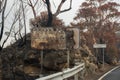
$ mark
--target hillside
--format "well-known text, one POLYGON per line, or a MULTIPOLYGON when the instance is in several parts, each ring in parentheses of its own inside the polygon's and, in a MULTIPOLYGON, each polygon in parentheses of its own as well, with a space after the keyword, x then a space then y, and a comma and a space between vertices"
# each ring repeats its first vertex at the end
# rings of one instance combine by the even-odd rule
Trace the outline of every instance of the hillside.
MULTIPOLYGON (((8 78, 12 76, 13 75, 9 75, 12 73, 18 77, 25 75, 30 76, 28 77, 32 76, 37 77, 41 72, 41 60, 40 51, 35 49, 32 49, 31 46, 31 41, 30 34, 27 34, 27 40, 25 45, 21 46, 19 46, 21 40, 19 40, 11 45, 5 48, 1 51, 1 67, 3 75, 4 75, 5 73, 8 78), (7 72, 8 74, 6 74, 7 72)), ((53 73, 57 71, 61 71, 63 69, 67 68, 68 64, 67 63, 67 51, 61 50, 44 50, 43 52, 44 56, 43 61, 43 69, 42 73, 46 73, 44 74, 47 75, 53 73)), ((89 49, 86 45, 82 45, 80 49, 74 50, 70 50, 70 67, 74 66, 75 64, 75 60, 80 61, 85 61, 87 66, 93 69, 97 69, 97 66, 95 66, 95 58, 92 54, 89 49), (93 68, 94 67, 96 68, 93 68)))
MULTIPOLYGON (((19 80, 24 80, 25 78, 32 79, 39 77, 40 75, 41 74, 45 76, 56 72, 61 71, 69 67, 72 68, 75 64, 77 62, 84 62, 85 64, 85 70, 84 77, 88 76, 91 74, 95 74, 97 71, 102 70, 103 66, 102 57, 102 53, 97 56, 93 53, 92 52, 88 46, 86 44, 87 40, 86 40, 83 35, 81 38, 82 44, 81 43, 80 48, 76 49, 60 50, 43 50, 43 63, 42 65, 41 58, 41 50, 33 49, 31 46, 31 35, 30 33, 26 35, 27 37, 26 43, 23 46, 23 43, 21 43, 23 39, 20 39, 16 42, 5 48, 1 51, 1 58, 0 62, 1 66, 1 71, 2 77, 3 75, 5 79, 2 80, 8 79, 7 80, 11 78, 16 78, 19 80), (70 65, 68 65, 67 60, 67 54, 69 50, 70 58, 70 65)), ((110 56, 106 54, 105 57, 105 63, 114 65, 117 64, 116 60, 115 60, 110 56), (108 59, 112 59, 110 60, 108 62, 108 59)), ((71 42, 67 45, 71 46, 71 42)), ((69 35, 70 37, 70 34, 69 35)), ((69 42, 69 39, 68 40, 69 42)))

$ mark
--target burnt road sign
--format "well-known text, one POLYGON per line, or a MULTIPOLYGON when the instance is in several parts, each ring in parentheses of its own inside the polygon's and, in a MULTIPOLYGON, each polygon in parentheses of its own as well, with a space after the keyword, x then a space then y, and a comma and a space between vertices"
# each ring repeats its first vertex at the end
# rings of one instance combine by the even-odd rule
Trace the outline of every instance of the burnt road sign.
POLYGON ((34 48, 43 50, 44 49, 57 49, 55 50, 60 49, 66 49, 66 38, 65 31, 61 29, 47 28, 36 28, 32 30, 31 35, 31 47, 34 48))

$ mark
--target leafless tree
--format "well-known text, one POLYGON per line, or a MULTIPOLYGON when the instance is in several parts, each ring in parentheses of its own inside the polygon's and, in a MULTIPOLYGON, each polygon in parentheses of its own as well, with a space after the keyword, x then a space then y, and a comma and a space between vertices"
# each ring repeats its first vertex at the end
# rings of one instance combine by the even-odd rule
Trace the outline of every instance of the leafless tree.
POLYGON ((72 0, 70 0, 70 7, 67 9, 61 10, 61 8, 63 5, 67 0, 61 0, 60 4, 59 4, 57 9, 55 13, 53 14, 52 12, 50 0, 43 0, 43 2, 47 5, 48 17, 47 25, 48 27, 52 26, 52 22, 54 18, 55 17, 59 15, 59 14, 70 10, 72 5, 72 0))
MULTIPOLYGON (((16 10, 14 16, 12 17, 14 17, 12 21, 14 21, 10 24, 12 25, 8 27, 10 27, 10 30, 7 32, 5 32, 6 36, 7 36, 5 40, 3 42, 1 46, 3 48, 5 43, 6 43, 12 32, 13 34, 14 32, 14 37, 17 42, 17 37, 15 36, 19 33, 18 32, 22 30, 22 27, 19 27, 20 28, 16 31, 15 32, 16 27, 15 23, 16 25, 19 21, 20 23, 21 17, 20 19, 21 13, 22 13, 20 9, 21 9, 21 5, 20 5, 18 10, 16 10)), ((13 4, 12 8, 14 6, 15 7, 13 4)), ((20 26, 20 24, 18 25, 20 26)), ((12 36, 13 36, 13 35, 12 34, 12 36)))
MULTIPOLYGON (((14 4, 11 6, 9 11, 6 11, 9 13, 6 13, 2 19, 1 25, 2 23, 3 24, 4 20, 8 19, 6 18, 10 16, 11 16, 11 15, 8 14, 12 13, 12 14, 12 18, 13 18, 11 24, 10 22, 9 26, 5 27, 5 28, 9 30, 4 32, 6 33, 4 34, 8 34, 6 35, 7 37, 3 40, 2 40, 4 42, 1 42, 2 41, 0 40, 1 43, 0 42, 1 45, 1 51, 2 49, 9 38, 10 36, 14 36, 14 38, 17 42, 18 38, 18 34, 19 36, 20 40, 21 38, 21 43, 20 41, 19 45, 22 45, 26 43, 26 18, 25 20, 26 16, 25 11, 26 10, 26 6, 23 1, 24 0, 16 0, 12 3, 14 4), (22 36, 23 31, 25 33, 25 37, 23 39, 23 34, 22 36), (16 7, 18 8, 15 8, 16 7)), ((2 36, 3 35, 4 29, 4 25, 6 24, 3 25, 2 25, 1 29, 1 34, 0 35, 2 36)), ((4 11, 2 8, 2 13, 4 11)), ((1 37, 1 39, 3 38, 1 37)), ((6 4, 7 6, 7 3, 6 4)))
POLYGON ((27 0, 28 4, 31 8, 33 12, 34 16, 35 19, 36 17, 36 12, 35 7, 39 0, 37 0, 34 2, 33 3, 34 0, 27 0))
MULTIPOLYGON (((5 13, 7 2, 7 0, 3 0, 5 1, 0 1, 0 12, 2 15, 1 19, 2 17, 2 23, 0 33, 0 42, 1 44, 1 40, 3 36, 4 26, 4 19, 5 13)), ((0 47, 0 51, 2 49, 1 45, 0 47)))
POLYGON ((23 21, 24 27, 25 37, 22 44, 21 45, 21 46, 25 44, 26 44, 26 19, 25 12, 25 8, 23 2, 23 0, 19 0, 21 1, 22 9, 23 13, 22 11, 23 17, 23 21))

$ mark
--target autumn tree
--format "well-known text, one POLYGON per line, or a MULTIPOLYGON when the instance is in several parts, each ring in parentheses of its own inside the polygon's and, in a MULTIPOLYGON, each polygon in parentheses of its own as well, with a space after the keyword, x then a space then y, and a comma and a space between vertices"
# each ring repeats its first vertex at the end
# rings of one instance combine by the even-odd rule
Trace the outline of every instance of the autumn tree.
POLYGON ((115 33, 115 32, 117 29, 120 23, 119 22, 120 17, 120 13, 118 9, 119 9, 120 5, 120 4, 119 4, 115 2, 113 2, 109 0, 85 0, 87 1, 83 2, 79 9, 77 14, 75 18, 74 19, 76 23, 77 24, 72 23, 72 25, 78 25, 83 28, 87 27, 89 31, 88 30, 88 35, 85 37, 90 40, 88 41, 87 42, 90 48, 92 49, 93 44, 96 43, 105 43, 107 44, 108 52, 109 54, 109 50, 111 47, 109 46, 116 46, 115 33))

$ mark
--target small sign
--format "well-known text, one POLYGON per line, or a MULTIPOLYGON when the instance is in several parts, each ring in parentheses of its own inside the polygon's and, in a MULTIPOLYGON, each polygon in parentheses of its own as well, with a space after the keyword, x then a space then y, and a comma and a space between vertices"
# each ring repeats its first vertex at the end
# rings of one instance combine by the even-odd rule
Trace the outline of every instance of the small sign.
POLYGON ((106 44, 95 44, 94 43, 93 48, 106 48, 106 44))

